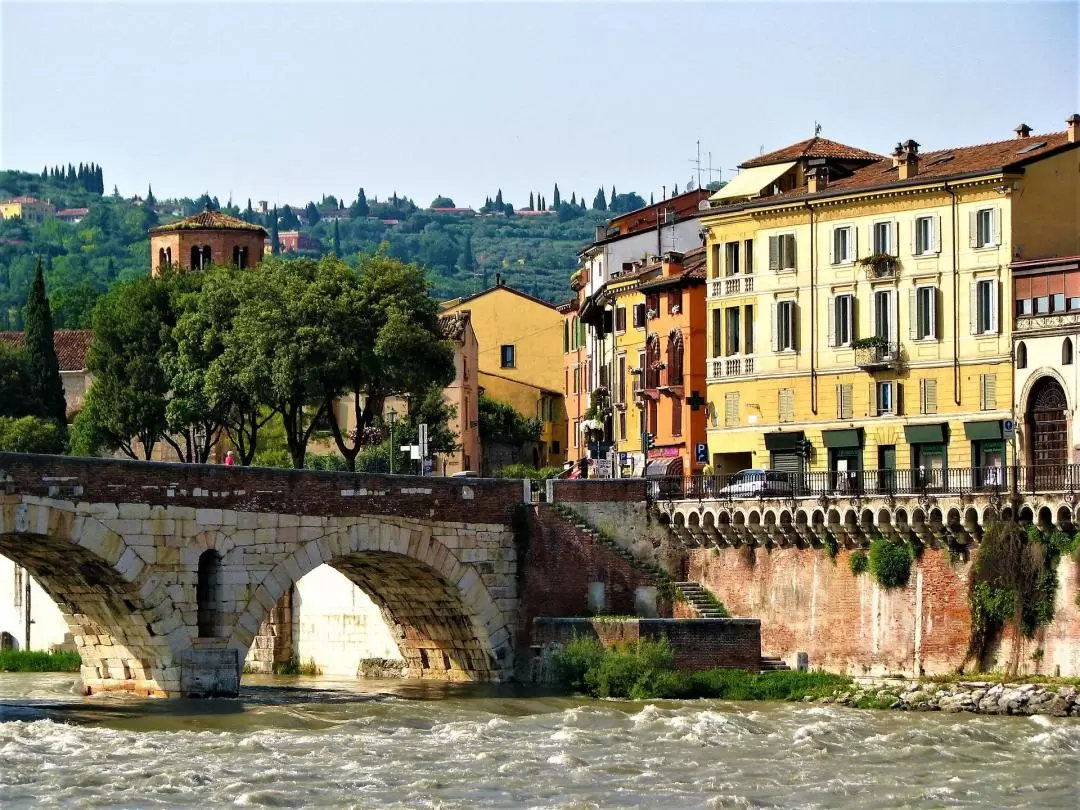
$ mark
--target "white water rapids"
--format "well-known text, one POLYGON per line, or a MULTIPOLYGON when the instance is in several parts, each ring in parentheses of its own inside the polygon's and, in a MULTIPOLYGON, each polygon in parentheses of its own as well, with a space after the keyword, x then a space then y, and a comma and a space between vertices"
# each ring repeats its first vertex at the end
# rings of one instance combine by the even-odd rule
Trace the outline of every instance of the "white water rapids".
POLYGON ((53 807, 71 808, 290 807, 345 808, 707 808, 1080 808, 1080 724, 1077 720, 883 712, 797 704, 720 702, 596 702, 500 688, 247 677, 239 700, 155 701, 77 697, 73 675, 0 675, 0 808, 53 807))

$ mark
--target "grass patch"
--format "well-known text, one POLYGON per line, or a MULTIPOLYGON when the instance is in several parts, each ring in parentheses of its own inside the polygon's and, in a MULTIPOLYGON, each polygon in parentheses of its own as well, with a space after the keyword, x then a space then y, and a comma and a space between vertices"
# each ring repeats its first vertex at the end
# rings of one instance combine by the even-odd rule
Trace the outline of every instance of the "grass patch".
POLYGON ((0 652, 0 672, 80 672, 81 659, 78 653, 74 651, 60 651, 52 652, 7 650, 0 652))
POLYGON ((313 658, 304 661, 294 656, 286 661, 278 664, 274 668, 274 674, 281 676, 313 676, 320 675, 321 671, 313 658))
POLYGON ((553 664, 557 681, 569 689, 595 697, 639 700, 705 698, 733 700, 793 700, 831 696, 838 689, 851 687, 852 681, 849 677, 820 672, 775 671, 762 674, 732 669, 716 669, 693 673, 676 671, 673 652, 667 640, 653 641, 647 640, 606 648, 596 639, 577 636, 553 655, 553 664))
POLYGON ((891 542, 880 536, 872 541, 868 557, 868 568, 874 579, 885 588, 905 587, 909 580, 914 555, 911 546, 902 542, 891 542))

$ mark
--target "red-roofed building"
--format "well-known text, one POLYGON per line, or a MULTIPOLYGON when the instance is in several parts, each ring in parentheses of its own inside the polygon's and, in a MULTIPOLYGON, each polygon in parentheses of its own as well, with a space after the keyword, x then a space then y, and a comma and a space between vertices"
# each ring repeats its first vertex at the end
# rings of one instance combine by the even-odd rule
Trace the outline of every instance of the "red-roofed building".
POLYGON ((75 224, 81 221, 89 212, 89 208, 78 208, 62 209, 56 212, 56 217, 61 220, 70 223, 75 224))
POLYGON ((47 201, 43 201, 26 195, 0 201, 0 219, 6 219, 19 218, 27 222, 40 222, 55 215, 55 207, 47 201))
POLYGON ((286 231, 279 233, 279 244, 281 253, 297 252, 303 250, 318 250, 318 244, 305 234, 299 231, 286 231))
MULTIPOLYGON (((86 366, 86 356, 94 333, 90 330, 68 329, 56 329, 54 333, 54 347, 57 357, 66 398, 69 419, 82 408, 83 400, 91 382, 91 378, 86 366)), ((25 333, 21 332, 4 331, 0 333, 0 342, 13 346, 20 347, 25 345, 25 333)))

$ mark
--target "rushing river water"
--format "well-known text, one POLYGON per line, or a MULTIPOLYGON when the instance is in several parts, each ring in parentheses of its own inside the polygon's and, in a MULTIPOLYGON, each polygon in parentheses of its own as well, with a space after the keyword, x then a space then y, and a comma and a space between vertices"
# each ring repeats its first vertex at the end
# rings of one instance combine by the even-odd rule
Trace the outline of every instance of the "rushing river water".
POLYGON ((958 807, 1075 808, 1080 806, 1080 722, 1074 720, 880 712, 798 704, 699 702, 593 702, 501 687, 465 687, 380 681, 337 683, 319 679, 247 678, 240 699, 197 702, 78 697, 73 675, 0 675, 0 807, 127 808, 157 807, 482 808, 847 808, 958 807))

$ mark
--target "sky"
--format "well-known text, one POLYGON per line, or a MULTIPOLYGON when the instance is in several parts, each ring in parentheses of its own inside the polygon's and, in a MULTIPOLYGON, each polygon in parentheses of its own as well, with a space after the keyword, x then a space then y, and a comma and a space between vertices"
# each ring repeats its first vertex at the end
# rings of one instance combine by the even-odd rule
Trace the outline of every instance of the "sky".
POLYGON ((331 193, 351 203, 361 185, 369 198, 404 193, 426 206, 438 193, 477 207, 501 187, 506 200, 525 205, 529 192, 594 195, 598 186, 648 195, 696 179, 696 150, 729 180, 740 161, 811 136, 817 121, 824 137, 885 154, 899 141, 914 138, 926 150, 1006 139, 1021 120, 1040 132, 1063 130, 1066 116, 1080 110, 1080 3, 574 3, 168 3, 0 2, 0 167, 40 171, 44 164, 96 162, 103 166, 107 190, 144 194, 150 182, 157 197, 209 194, 244 205, 248 199, 297 204, 331 193))

